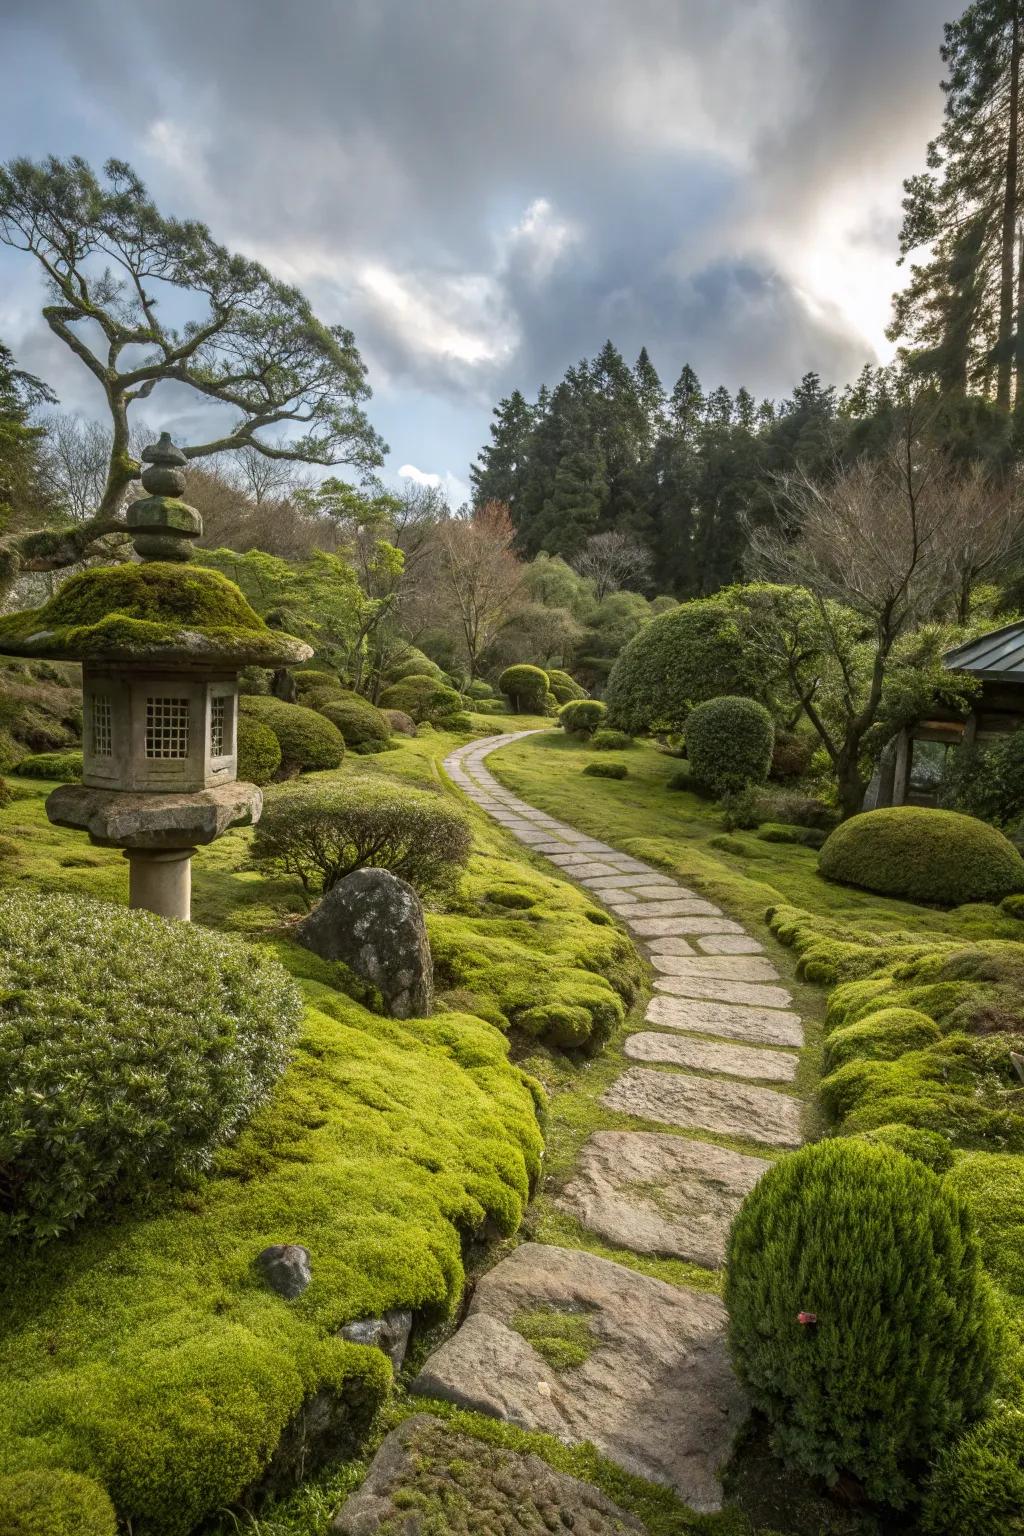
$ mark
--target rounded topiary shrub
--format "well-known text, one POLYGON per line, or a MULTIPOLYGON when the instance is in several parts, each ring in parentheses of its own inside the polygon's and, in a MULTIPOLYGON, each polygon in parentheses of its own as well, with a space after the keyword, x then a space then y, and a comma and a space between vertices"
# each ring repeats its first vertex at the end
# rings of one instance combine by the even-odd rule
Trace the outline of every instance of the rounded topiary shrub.
POLYGON ((28 755, 18 761, 13 770, 16 776, 65 782, 80 782, 83 774, 83 754, 81 750, 71 750, 50 752, 28 755))
POLYGON ((336 726, 314 710, 269 696, 246 696, 239 700, 240 716, 249 716, 267 726, 277 739, 281 754, 281 770, 286 773, 338 768, 343 758, 345 749, 344 739, 336 726))
POLYGON ((827 879, 902 899, 938 905, 958 905, 969 902, 998 902, 1007 895, 1024 889, 1024 861, 1008 839, 987 824, 959 813, 929 808, 901 806, 860 813, 839 826, 829 837, 819 855, 819 870, 827 879))
POLYGON ((760 681, 756 662, 744 651, 734 613, 721 598, 710 598, 687 602, 646 624, 624 648, 611 670, 605 695, 611 724, 632 734, 681 732, 694 706, 716 696, 742 692, 756 695, 760 681))
POLYGON ((732 1357, 754 1405, 770 1421, 772 1446, 787 1464, 831 1484, 843 1473, 858 1479, 868 1498, 899 1508, 912 1496, 915 1472, 983 1411, 1000 1367, 998 1312, 965 1208, 926 1166, 886 1147, 845 1139, 814 1144, 775 1163, 749 1195, 733 1225, 729 1243, 725 1294, 732 1357))
POLYGON ((929 1536, 1019 1536, 1024 1532, 1024 1408, 1007 1402, 995 1403, 989 1414, 940 1455, 928 1483, 918 1528, 929 1536))
POLYGON ((417 724, 425 722, 438 725, 447 717, 460 711, 462 702, 459 694, 438 679, 430 676, 413 674, 390 685, 382 692, 379 703, 381 708, 398 710, 410 716, 417 724))
POLYGON ((442 795, 405 786, 349 779, 342 782, 280 790, 268 796, 253 838, 251 856, 253 865, 265 873, 297 875, 306 891, 325 892, 354 870, 365 867, 386 868, 422 891, 447 888, 468 858, 472 835, 466 818, 442 795))
POLYGON ((477 678, 468 683, 464 691, 467 697, 475 701, 493 699, 495 691, 484 679, 477 678))
POLYGON ((880 1010, 862 1021, 834 1030, 825 1041, 821 1070, 826 1075, 856 1059, 894 1060, 908 1052, 926 1047, 940 1038, 940 1032, 933 1019, 916 1009, 903 1007, 893 1007, 880 1010))
POLYGON ((885 1145, 921 1162, 938 1174, 945 1174, 953 1165, 953 1151, 948 1140, 938 1132, 897 1123, 880 1126, 872 1130, 859 1133, 860 1138, 874 1144, 885 1145))
POLYGON ((584 775, 594 777, 619 780, 625 779, 628 775, 628 769, 624 764, 612 762, 600 762, 596 761, 586 765, 582 770, 584 775))
POLYGON ((723 695, 699 705, 689 715, 686 725, 686 748, 691 774, 711 792, 718 795, 765 783, 771 766, 774 737, 774 726, 770 715, 764 706, 749 698, 723 695))
POLYGON ((582 699, 569 702, 560 709, 558 717, 560 725, 568 734, 583 737, 590 737, 602 727, 607 718, 607 707, 602 701, 588 699, 582 699))
POLYGON ((78 1474, 53 1468, 45 1468, 0 1476, 0 1533, 4 1536, 116 1536, 117 1524, 115 1511, 107 1494, 94 1480, 78 1474))
POLYGON ((560 669, 548 669, 549 686, 559 705, 563 705, 571 701, 582 700, 588 697, 587 690, 578 683, 566 672, 560 669))
POLYGON ((596 731, 591 739, 593 747, 598 750, 620 750, 632 748, 636 745, 633 738, 624 732, 608 728, 603 728, 596 731))
POLYGON ((338 675, 327 670, 310 668, 302 670, 296 670, 293 674, 296 689, 300 697, 315 689, 325 688, 332 688, 336 689, 342 686, 338 675))
POLYGON ((270 782, 281 767, 282 755, 278 739, 268 725, 244 712, 240 712, 237 727, 237 779, 262 786, 270 782))
POLYGON ((389 683, 400 681, 412 676, 428 676, 439 682, 444 681, 444 675, 441 668, 422 651, 410 646, 402 653, 401 657, 387 668, 386 676, 389 683))
POLYGON ((346 689, 338 681, 320 686, 313 687, 300 694, 299 699, 304 707, 320 711, 323 705, 336 699, 346 696, 351 691, 346 689))
POLYGON ((280 966, 257 948, 211 931, 80 897, 10 890, 0 905, 0 1194, 0 1237, 46 1239, 66 1231, 102 1201, 145 1193, 153 1183, 189 1176, 208 1166, 215 1148, 235 1133, 266 1095, 286 1063, 289 1040, 302 1007, 299 992, 280 966))
POLYGON ((353 692, 343 692, 318 706, 320 713, 337 727, 343 736, 347 747, 356 752, 366 754, 387 750, 391 735, 390 725, 384 714, 365 698, 353 692))
POLYGON ((550 692, 548 674, 539 667, 526 664, 508 666, 499 677, 499 689, 510 701, 515 713, 544 714, 548 708, 547 699, 550 692))

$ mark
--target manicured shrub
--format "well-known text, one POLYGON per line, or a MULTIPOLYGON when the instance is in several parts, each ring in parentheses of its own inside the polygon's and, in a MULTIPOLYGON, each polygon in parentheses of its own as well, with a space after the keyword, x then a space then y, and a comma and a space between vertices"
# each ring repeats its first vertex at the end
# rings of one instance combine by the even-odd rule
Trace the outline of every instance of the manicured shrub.
POLYGON ((83 752, 77 749, 71 750, 40 753, 26 756, 16 763, 13 770, 17 776, 66 782, 80 782, 83 774, 83 752))
POLYGON ((599 700, 582 699, 571 701, 561 707, 558 717, 560 725, 568 734, 583 737, 590 737, 602 727, 607 718, 607 706, 599 700))
POLYGON ((389 683, 401 681, 413 676, 428 676, 439 682, 444 681, 444 675, 441 668, 422 651, 414 647, 408 647, 403 652, 400 658, 388 667, 385 674, 389 683))
POLYGON ((116 1536, 117 1523, 114 1509, 105 1491, 92 1479, 70 1472, 51 1468, 22 1472, 0 1477, 0 1531, 3 1536, 116 1536))
POLYGON ((397 709, 410 716, 417 724, 425 722, 438 725, 447 717, 461 710, 461 698, 456 692, 438 679, 431 676, 412 674, 390 685, 382 692, 379 703, 382 709, 397 709))
POLYGON ((461 711, 446 717, 439 723, 442 729, 457 733, 464 732, 473 732, 475 728, 471 717, 466 711, 461 711))
POLYGON ((0 1237, 48 1239, 68 1230, 100 1202, 145 1192, 154 1182, 181 1178, 206 1168, 216 1147, 235 1133, 264 1098, 286 1062, 291 1033, 300 1011, 300 995, 279 965, 256 948, 210 931, 78 897, 9 890, 0 906, 0 1199, 0 1237))
POLYGON ((490 698, 488 699, 472 700, 472 708, 474 713, 485 715, 499 715, 506 714, 508 709, 507 703, 504 699, 490 698))
POLYGON ((1024 1408, 1007 1402, 994 1403, 991 1412, 940 1454, 927 1486, 918 1528, 929 1536, 1019 1536, 1024 1532, 1024 1408))
POLYGON ((268 796, 252 843, 252 862, 261 872, 296 874, 307 891, 326 892, 351 871, 365 867, 384 867, 423 891, 447 887, 468 858, 472 838, 467 820, 441 795, 408 787, 350 779, 343 782, 282 790, 268 796))
POLYGON ((310 668, 294 671, 293 676, 298 695, 302 697, 311 690, 327 687, 336 689, 342 686, 337 674, 329 671, 310 668))
POLYGON ((997 902, 1013 892, 1024 890, 1024 859, 999 831, 973 818, 954 812, 919 807, 903 806, 865 812, 846 821, 833 832, 822 849, 818 868, 827 879, 908 900, 939 905, 958 905, 969 902, 997 902))
POLYGON ((351 691, 346 689, 338 681, 326 685, 314 687, 307 690, 299 696, 300 702, 304 707, 320 711, 323 705, 336 699, 346 696, 351 691))
POLYGON ((922 1163, 938 1175, 944 1174, 953 1166, 954 1156, 949 1143, 940 1133, 896 1123, 880 1126, 873 1130, 861 1133, 862 1139, 872 1144, 888 1146, 922 1163))
POLYGON ((571 701, 583 700, 588 697, 587 690, 578 683, 565 670, 555 669, 548 669, 549 686, 559 705, 563 705, 571 701))
POLYGON ((687 756, 692 775, 713 793, 720 795, 766 782, 770 766, 774 733, 773 721, 764 706, 751 699, 734 696, 721 696, 699 705, 690 713, 686 726, 687 756))
POLYGON ((409 715, 398 709, 389 708, 380 710, 393 732, 410 737, 415 737, 417 733, 416 723, 409 715))
POLYGON ((940 1031, 932 1019, 923 1013, 911 1008, 890 1007, 873 1014, 863 1021, 834 1030, 826 1039, 823 1053, 822 1070, 826 1075, 856 1059, 894 1060, 908 1052, 926 1047, 940 1038, 940 1031))
POLYGON ((240 712, 237 727, 237 775, 240 780, 263 786, 271 781, 280 768, 282 759, 281 749, 277 737, 268 725, 244 712, 240 712))
POLYGON ((735 693, 756 695, 760 681, 757 665, 743 648, 734 614, 727 603, 718 597, 687 602, 648 623, 623 649, 611 670, 605 695, 611 724, 632 734, 681 732, 693 707, 716 696, 735 693))
POLYGON ((337 727, 343 736, 347 747, 356 752, 366 754, 386 750, 391 736, 390 724, 382 712, 365 698, 353 692, 342 692, 318 707, 320 713, 337 727))
POLYGON ((730 1236, 725 1295, 733 1360, 753 1403, 769 1420, 773 1448, 788 1465, 833 1484, 844 1472, 859 1480, 868 1498, 900 1508, 912 1498, 917 1469, 983 1413, 1000 1365, 999 1317, 965 1208, 924 1165, 888 1148, 842 1138, 812 1145, 773 1164, 744 1203, 730 1236))
POLYGON ((510 701, 515 713, 544 714, 547 710, 547 697, 550 691, 547 673, 540 668, 525 663, 506 668, 499 677, 499 689, 510 701))
POLYGON ((634 738, 619 730, 604 728, 596 731, 591 739, 593 747, 598 750, 619 750, 631 748, 635 746, 634 738))
POLYGON ((495 691, 490 684, 483 679, 477 678, 467 684, 464 691, 468 698, 479 701, 494 698, 495 691))
POLYGON ((586 765, 582 771, 587 776, 618 780, 625 779, 628 775, 628 768, 622 763, 594 761, 586 765))
POLYGON ((270 728, 276 737, 281 751, 281 771, 287 773, 338 768, 343 758, 345 749, 344 738, 335 726, 316 711, 271 697, 244 697, 239 700, 240 714, 257 720, 270 728))

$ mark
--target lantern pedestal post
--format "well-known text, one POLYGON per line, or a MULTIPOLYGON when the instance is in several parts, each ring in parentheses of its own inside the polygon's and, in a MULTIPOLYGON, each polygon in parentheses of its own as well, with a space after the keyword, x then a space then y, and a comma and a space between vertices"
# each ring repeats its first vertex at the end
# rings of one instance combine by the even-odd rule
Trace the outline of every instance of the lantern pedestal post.
POLYGON ((189 921, 191 913, 191 861, 196 848, 158 851, 142 850, 125 850, 124 856, 129 862, 129 907, 147 910, 165 918, 189 921))

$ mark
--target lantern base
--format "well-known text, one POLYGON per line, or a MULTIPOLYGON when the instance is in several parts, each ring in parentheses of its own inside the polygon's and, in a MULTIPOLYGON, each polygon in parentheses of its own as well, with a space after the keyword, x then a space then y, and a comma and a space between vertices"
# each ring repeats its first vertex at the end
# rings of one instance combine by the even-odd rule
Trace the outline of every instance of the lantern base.
POLYGON ((169 919, 191 921, 191 859, 196 850, 191 848, 159 851, 141 850, 125 850, 124 857, 129 861, 129 907, 148 911, 169 919))

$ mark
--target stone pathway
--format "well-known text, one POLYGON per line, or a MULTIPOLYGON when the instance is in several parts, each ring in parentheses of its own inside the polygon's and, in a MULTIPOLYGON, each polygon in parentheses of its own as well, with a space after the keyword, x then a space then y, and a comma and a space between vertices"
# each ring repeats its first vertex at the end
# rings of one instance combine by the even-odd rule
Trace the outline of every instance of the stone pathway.
MULTIPOLYGON (((558 1204, 603 1241, 641 1254, 685 1259, 709 1269, 722 1266, 731 1218, 774 1154, 799 1144, 801 1103, 790 1091, 804 1034, 789 994, 760 944, 710 902, 658 870, 531 807, 501 785, 483 765, 488 754, 531 733, 519 732, 477 741, 451 754, 445 766, 454 783, 532 851, 544 857, 624 921, 651 965, 655 989, 642 1026, 624 1042, 629 1065, 601 1101, 648 1128, 595 1132, 558 1204), (700 1138, 701 1132, 742 1142, 743 1152, 700 1138)), ((715 1295, 668 1284, 584 1251, 527 1243, 483 1277, 462 1328, 428 1359, 412 1390, 466 1404, 523 1426, 544 1429, 570 1441, 588 1439, 630 1471, 671 1486, 698 1512, 721 1507, 719 1475, 746 1411, 726 1357, 724 1309, 715 1295), (519 1330, 552 1314, 589 1341, 580 1358, 554 1365, 519 1330)))

